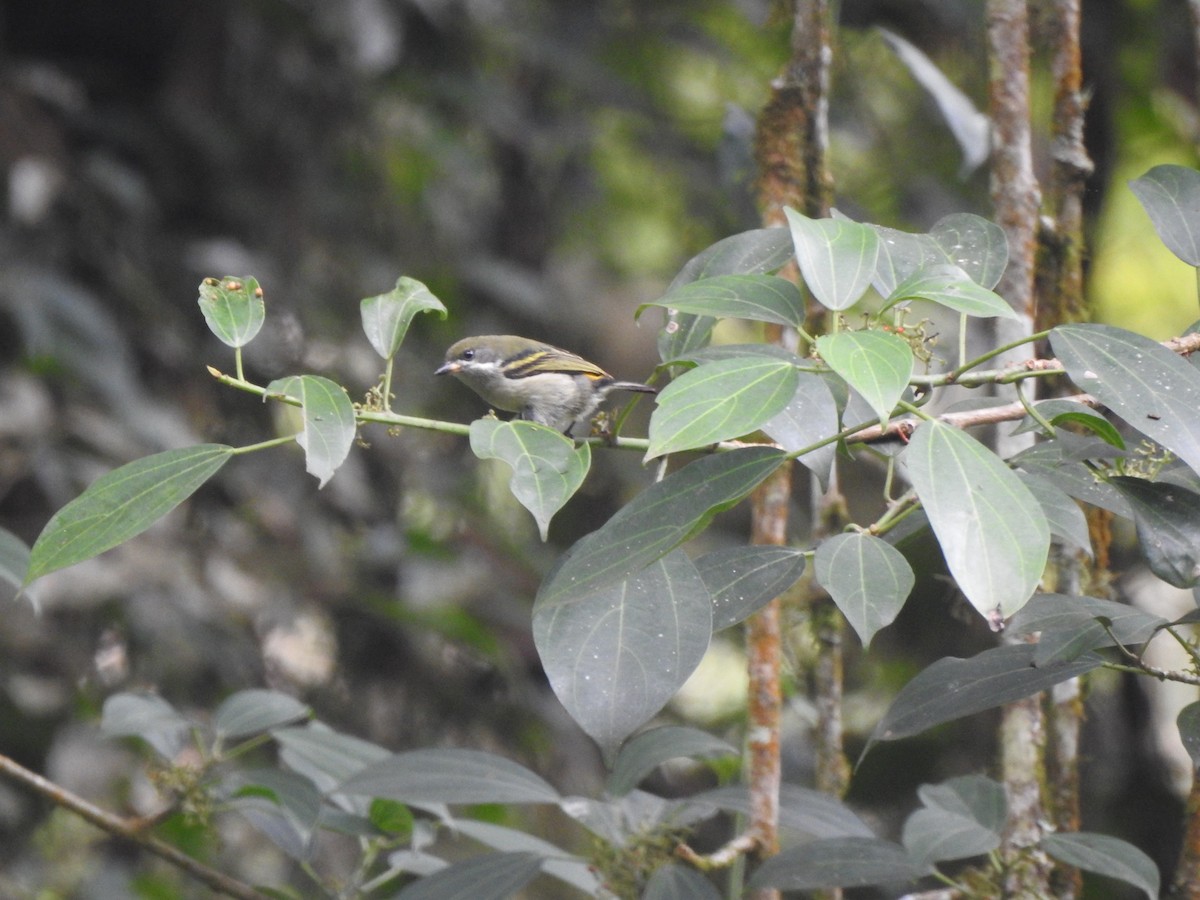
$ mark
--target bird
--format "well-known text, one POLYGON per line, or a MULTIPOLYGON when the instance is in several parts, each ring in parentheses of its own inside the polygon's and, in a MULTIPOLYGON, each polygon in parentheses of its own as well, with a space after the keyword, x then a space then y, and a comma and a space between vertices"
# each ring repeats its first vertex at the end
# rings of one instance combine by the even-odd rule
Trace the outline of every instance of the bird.
POLYGON ((578 425, 590 425, 592 418, 609 393, 615 390, 655 394, 657 389, 642 383, 617 380, 603 369, 574 353, 545 343, 513 335, 484 335, 460 339, 446 351, 444 364, 435 371, 435 375, 451 374, 464 383, 495 408, 514 413, 521 419, 544 425, 568 434, 578 425))

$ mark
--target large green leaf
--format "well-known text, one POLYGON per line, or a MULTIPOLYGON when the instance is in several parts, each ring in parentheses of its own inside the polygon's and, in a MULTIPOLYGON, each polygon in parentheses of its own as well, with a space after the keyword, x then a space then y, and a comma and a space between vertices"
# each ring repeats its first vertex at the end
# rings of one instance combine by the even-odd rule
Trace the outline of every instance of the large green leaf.
POLYGON ((886 306, 914 300, 927 300, 964 314, 979 317, 1000 317, 1016 319, 1017 314, 1006 301, 994 292, 975 283, 964 270, 955 265, 939 264, 916 271, 895 288, 886 300, 886 306))
POLYGON ((698 448, 750 433, 782 411, 796 394, 800 373, 789 363, 771 356, 733 358, 700 366, 681 375, 660 393, 649 426, 650 443, 647 459, 678 451, 698 448))
POLYGON ((1156 342, 1137 334, 1110 326, 1093 324, 1075 324, 1056 327, 1050 337, 1052 347, 1073 381, 1119 415, 1134 428, 1173 452, 1200 473, 1200 417, 1195 414, 1200 405, 1200 372, 1178 356, 1156 342))
POLYGON ((905 232, 883 226, 869 225, 878 235, 879 249, 872 283, 881 297, 888 297, 898 285, 916 271, 928 265, 947 262, 944 252, 930 235, 905 232))
POLYGON ((933 227, 930 233, 950 262, 964 270, 975 283, 989 290, 995 287, 1007 266, 1009 255, 1007 236, 1000 226, 979 216, 969 213, 954 213, 941 218, 933 227))
POLYGON ((534 423, 522 421, 502 422, 494 418, 482 418, 473 422, 470 428, 470 444, 475 455, 481 459, 497 458, 511 465, 510 490, 519 502, 532 513, 537 522, 542 539, 547 540, 550 520, 574 494, 583 482, 590 468, 591 456, 590 445, 584 443, 578 446, 559 431, 534 423))
POLYGON ((723 318, 739 318, 797 327, 802 326, 804 319, 804 303, 799 290, 794 283, 776 276, 757 274, 715 276, 688 283, 670 291, 660 299, 640 306, 637 315, 649 307, 664 307, 687 313, 723 318))
POLYGON ((904 391, 912 374, 914 359, 909 343, 896 335, 880 331, 842 331, 820 336, 816 343, 818 351, 827 364, 864 398, 883 422, 887 420, 904 391))
POLYGON ((729 627, 742 621, 793 586, 802 574, 806 563, 806 553, 792 548, 773 546, 741 546, 709 552, 695 560, 695 564, 710 593, 713 603, 713 632, 729 627))
POLYGON ((1051 533, 1065 542, 1082 550, 1090 557, 1093 555, 1087 521, 1079 504, 1055 483, 1042 475, 1019 471, 1018 475, 1038 501, 1047 520, 1051 533))
POLYGON ((363 299, 360 304, 363 329, 373 349, 386 360, 395 355, 414 317, 420 312, 438 312, 443 320, 447 314, 446 308, 422 282, 402 275, 391 292, 363 299))
POLYGON ((305 451, 306 471, 318 479, 319 487, 323 487, 348 456, 356 435, 356 424, 354 407, 344 388, 326 377, 310 375, 284 377, 271 382, 267 388, 268 395, 287 396, 299 402, 302 411, 303 429, 296 437, 297 442, 305 451))
POLYGON ((48 573, 93 557, 140 534, 186 499, 220 469, 234 453, 234 448, 218 444, 205 444, 160 453, 131 462, 100 477, 80 495, 57 512, 46 525, 33 546, 24 580, 25 585, 48 573))
POLYGON ((785 849, 762 864, 748 883, 749 890, 771 887, 787 890, 815 890, 823 888, 902 884, 924 875, 929 869, 927 865, 912 858, 902 846, 876 838, 854 837, 839 837, 812 841, 797 847, 785 849))
POLYGON ((257 335, 265 319, 265 308, 262 289, 254 278, 241 278, 226 276, 219 281, 214 278, 204 278, 199 287, 199 306, 210 329, 222 342, 231 347, 238 348, 245 346, 257 335))
POLYGON ((898 614, 914 585, 915 578, 907 561, 899 551, 879 538, 863 533, 835 535, 819 544, 814 557, 815 575, 859 636, 864 646, 868 647, 876 632, 892 622, 898 614))
POLYGON ((705 528, 714 515, 738 503, 785 460, 785 452, 769 447, 749 447, 702 457, 647 488, 613 516, 601 528, 577 542, 560 560, 558 566, 547 576, 538 593, 537 605, 562 603, 621 580, 648 565, 705 528))
POLYGON ((910 815, 903 827, 903 844, 912 856, 930 863, 965 858, 985 854, 999 846, 1006 821, 1007 804, 1003 785, 982 776, 971 775, 951 779, 939 785, 923 785, 918 790, 923 806, 910 815))
POLYGON ((1200 171, 1177 165, 1163 164, 1152 168, 1142 176, 1129 182, 1130 188, 1146 210, 1161 240, 1180 259, 1192 266, 1200 266, 1200 171))
POLYGON ((1121 476, 1108 479, 1109 483, 1121 493, 1133 510, 1140 550, 1154 574, 1173 586, 1186 589, 1200 584, 1200 495, 1181 487, 1163 482, 1152 482, 1139 478, 1121 476))
POLYGON ((1049 549, 1050 533, 1046 518, 1036 499, 1015 473, 991 451, 962 431, 936 421, 919 425, 902 457, 909 477, 928 516, 952 575, 969 601, 983 616, 1008 618, 1029 599, 1043 575, 1049 549))
POLYGON ((540 854, 525 852, 499 852, 476 855, 454 863, 408 885, 395 895, 396 900, 510 900, 540 874, 543 858, 540 854))
POLYGON ((388 798, 408 803, 478 804, 483 803, 556 803, 560 798, 558 792, 534 772, 503 757, 481 751, 458 748, 430 748, 399 753, 366 765, 341 784, 337 791, 342 793, 388 798))
MULTIPOLYGON (((829 387, 829 378, 814 373, 799 372, 796 392, 783 410, 762 424, 762 431, 786 450, 793 452, 836 434, 839 427, 839 413, 836 401, 829 387)), ((837 450, 836 442, 798 456, 798 461, 815 473, 823 485, 827 484, 837 450)))
POLYGON ((1102 834, 1061 832, 1046 835, 1039 843, 1042 849, 1057 860, 1090 872, 1121 880, 1142 890, 1152 900, 1160 896, 1160 875, 1155 861, 1138 848, 1123 840, 1102 834))
POLYGON ((843 219, 811 219, 789 208, 785 210, 795 246, 797 259, 806 284, 819 302, 831 310, 845 310, 859 300, 870 285, 876 269, 879 241, 875 231, 868 226, 843 219))
POLYGON ((724 740, 695 728, 682 726, 662 726, 637 734, 622 747, 613 764, 607 787, 608 794, 620 796, 634 789, 641 780, 661 764, 673 758, 737 755, 738 750, 724 740))
POLYGON ((935 726, 1032 695, 1102 665, 1103 659, 1093 654, 1086 654, 1072 661, 1038 667, 1034 665, 1035 647, 1027 644, 1015 644, 992 648, 968 659, 950 657, 942 658, 926 668, 901 689, 873 732, 869 744, 879 740, 893 740, 915 735, 935 726))
POLYGON ((676 550, 623 579, 586 592, 579 590, 547 602, 540 594, 533 611, 533 636, 547 676, 556 694, 574 720, 605 749, 612 750, 661 709, 694 671, 708 647, 711 634, 712 603, 702 579, 685 553, 676 550))

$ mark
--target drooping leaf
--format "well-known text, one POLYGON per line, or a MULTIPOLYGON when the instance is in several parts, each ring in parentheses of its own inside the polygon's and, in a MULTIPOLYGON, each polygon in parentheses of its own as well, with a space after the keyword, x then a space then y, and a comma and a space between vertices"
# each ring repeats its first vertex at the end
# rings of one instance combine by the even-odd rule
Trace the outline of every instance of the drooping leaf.
MULTIPOLYGON (((794 452, 836 434, 839 427, 839 417, 837 403, 829 387, 827 378, 813 373, 799 372, 796 392, 786 406, 777 414, 762 424, 761 429, 769 437, 789 452, 794 452)), ((831 443, 804 454, 797 459, 815 474, 823 485, 827 484, 837 449, 836 443, 831 443)))
POLYGON ((995 223, 971 213, 954 213, 941 218, 931 229, 931 235, 942 249, 950 262, 964 270, 973 281, 989 291, 998 284, 1008 264, 1009 252, 1007 236, 1003 229, 995 223))
POLYGON ((739 502, 783 462, 785 453, 769 447, 749 447, 704 457, 689 464, 643 491, 598 529, 575 544, 542 583, 536 606, 562 604, 606 585, 619 582, 703 530, 715 515, 739 502))
POLYGON ((220 704, 214 714, 213 726, 219 739, 234 739, 245 737, 290 723, 309 716, 311 709, 289 695, 276 691, 260 689, 248 689, 233 694, 220 704))
POLYGON ((698 448, 724 440, 743 436, 757 429, 786 407, 796 393, 799 373, 788 363, 770 356, 736 358, 702 365, 681 375, 660 393, 649 425, 650 443, 647 459, 678 451, 698 448))
POLYGON ((414 317, 420 312, 437 312, 443 320, 447 317, 447 309, 422 282, 403 275, 398 280, 394 288, 387 293, 363 299, 360 304, 363 329, 374 350, 385 360, 394 356, 403 340, 414 317))
POLYGON ((695 560, 696 567, 707 587, 713 602, 713 632, 718 631, 742 621, 790 588, 803 574, 806 558, 804 553, 793 548, 772 546, 742 546, 709 552, 695 560))
POLYGON ((636 787, 643 778, 664 762, 679 757, 705 757, 723 755, 736 755, 739 751, 726 741, 695 728, 682 726, 662 726, 637 734, 622 747, 615 760, 607 784, 607 793, 617 796, 623 795, 636 787))
POLYGON ((697 870, 680 864, 670 863, 659 868, 651 875, 639 900, 721 900, 722 896, 707 878, 697 870))
POLYGON ((785 210, 796 251, 796 256, 806 284, 819 302, 831 310, 847 309, 859 300, 870 285, 876 269, 879 242, 875 231, 868 226, 844 219, 811 219, 789 208, 785 210))
POLYGON ((32 548, 24 581, 26 585, 45 574, 91 558, 140 534, 186 499, 220 469, 234 453, 234 448, 218 444, 204 444, 187 448, 166 451, 128 463, 100 477, 80 495, 57 512, 45 526, 32 548))
POLYGON ((796 327, 802 326, 804 319, 804 303, 796 284, 777 276, 757 274, 715 276, 687 283, 670 291, 660 299, 643 305, 637 311, 638 317, 647 307, 664 307, 682 312, 719 318, 739 318, 796 327))
POLYGON ((449 865, 404 887, 396 896, 396 900, 509 900, 539 875, 543 859, 541 855, 525 852, 480 854, 449 865))
POLYGON ((210 330, 227 346, 238 348, 245 346, 258 334, 265 319, 265 308, 262 290, 255 278, 241 278, 226 276, 219 281, 214 278, 204 278, 199 287, 199 305, 210 330))
POLYGON ((1048 555, 1050 531, 1040 505, 1014 472, 986 447, 960 430, 934 421, 919 425, 902 457, 909 477, 925 509, 952 575, 968 600, 984 617, 1012 615, 1029 599, 1042 576, 1048 555))
POLYGON ((430 748, 399 753, 366 765, 341 784, 337 791, 347 794, 389 798, 408 803, 480 804, 485 803, 556 803, 560 798, 556 790, 535 773, 503 757, 481 751, 457 748, 430 748))
POLYGON ((610 582, 592 591, 577 590, 550 602, 539 595, 533 611, 533 637, 552 688, 572 717, 603 749, 612 750, 660 710, 695 670, 708 646, 711 635, 712 604, 703 581, 685 553, 675 550, 619 582, 610 582))
POLYGON ((1073 381, 1123 418, 1131 426, 1173 452, 1200 473, 1200 417, 1194 413, 1200 406, 1200 372, 1165 347, 1145 337, 1110 326, 1094 324, 1073 324, 1056 327, 1050 337, 1052 347, 1073 381))
POLYGON ((867 534, 856 533, 836 535, 822 542, 817 548, 814 558, 815 575, 859 636, 864 646, 868 647, 876 632, 894 620, 915 584, 915 578, 907 561, 901 553, 885 541, 867 534))
POLYGON ((1130 843, 1107 835, 1082 832, 1059 832, 1045 835, 1039 844, 1049 855, 1062 862, 1096 874, 1118 879, 1139 888, 1152 900, 1160 896, 1160 877, 1157 865, 1152 858, 1130 843))
POLYGON ((526 421, 502 422, 493 418, 480 418, 470 425, 470 441, 473 452, 480 459, 499 459, 509 464, 512 470, 509 486, 514 496, 536 519, 543 542, 547 539, 550 520, 577 491, 590 469, 591 457, 590 445, 585 443, 576 446, 573 441, 554 429, 526 421))
POLYGON ((912 858, 902 846, 876 838, 856 837, 841 837, 813 841, 797 847, 785 849, 762 864, 746 886, 752 890, 771 886, 784 890, 812 890, 834 887, 860 887, 876 885, 898 885, 919 878, 928 871, 928 866, 912 858))
POLYGON ((816 341, 818 351, 825 362, 868 402, 882 422, 886 421, 906 388, 915 362, 909 343, 895 334, 879 331, 842 331, 820 336, 816 341))
POLYGON ((932 727, 1034 694, 1100 666, 1104 660, 1093 654, 1086 654, 1073 661, 1039 667, 1034 666, 1034 647, 1029 645, 1007 645, 989 649, 969 659, 946 657, 930 665, 902 688, 872 734, 871 741, 899 739, 920 733, 932 727))
POLYGON ((1197 231, 1197 224, 1200 220, 1200 172, 1184 166, 1165 164, 1153 167, 1142 176, 1129 182, 1130 188, 1146 210, 1160 238, 1172 253, 1191 266, 1200 266, 1200 235, 1197 231))
POLYGON ((1070 496, 1053 482, 1041 475, 1021 471, 1019 476, 1041 506, 1052 534, 1069 544, 1085 552, 1089 557, 1093 556, 1087 521, 1081 508, 1070 496))
POLYGON ((1113 646, 1115 641, 1129 647, 1145 643, 1161 628, 1168 624, 1167 620, 1122 603, 1087 596, 1054 594, 1037 594, 1010 620, 1009 629, 1015 635, 1040 633, 1033 662, 1038 666, 1070 661, 1091 650, 1113 646))
POLYGON ((301 375, 282 378, 271 382, 267 388, 268 396, 286 396, 298 401, 302 409, 303 429, 296 437, 297 442, 305 451, 306 471, 318 479, 319 487, 323 487, 348 456, 356 435, 356 428, 354 407, 345 390, 335 382, 321 376, 301 375))
POLYGON ((965 271, 956 265, 939 264, 916 271, 898 285, 885 301, 887 306, 914 300, 926 300, 967 315, 979 317, 998 317, 1016 319, 1017 315, 1008 302, 992 291, 974 282, 965 271))
POLYGON ((1186 589, 1200 584, 1200 495, 1175 485, 1124 476, 1114 476, 1108 482, 1121 493, 1133 510, 1140 551, 1155 575, 1173 586, 1186 589))

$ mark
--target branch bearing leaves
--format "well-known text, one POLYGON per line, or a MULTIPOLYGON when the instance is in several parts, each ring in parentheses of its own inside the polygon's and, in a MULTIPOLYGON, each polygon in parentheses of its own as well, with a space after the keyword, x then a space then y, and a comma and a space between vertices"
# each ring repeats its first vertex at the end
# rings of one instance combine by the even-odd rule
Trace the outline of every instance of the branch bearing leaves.
POLYGON ((647 460, 672 452, 697 448, 748 434, 782 411, 796 394, 800 373, 789 363, 771 356, 734 358, 699 366, 678 377, 660 393, 649 425, 650 443, 646 456, 647 460))
POLYGON ((1009 251, 1007 236, 1002 228, 991 221, 970 213, 955 213, 942 218, 932 228, 930 234, 951 262, 965 271, 972 281, 989 291, 997 285, 1008 263, 1009 251))
POLYGON ((879 417, 881 424, 885 424, 893 409, 906 388, 914 366, 913 350, 905 340, 896 335, 880 331, 842 331, 820 336, 816 342, 818 352, 828 365, 864 398, 879 417))
POLYGON ((543 582, 535 606, 563 604, 633 574, 703 530, 717 513, 730 508, 745 497, 785 460, 785 452, 770 447, 749 447, 701 458, 647 488, 613 516, 601 528, 577 542, 563 557, 543 582))
POLYGON ((884 226, 868 224, 877 233, 879 248, 872 284, 882 297, 888 297, 894 292, 897 286, 915 272, 927 266, 946 262, 945 253, 931 235, 905 232, 884 226))
POLYGON ((956 265, 938 264, 916 271, 903 281, 886 299, 886 306, 914 300, 927 300, 964 314, 979 317, 1000 317, 1014 319, 1018 318, 1017 314, 1006 301, 994 292, 974 282, 963 269, 956 265))
POLYGON ((321 376, 301 375, 278 379, 268 384, 266 396, 284 396, 299 402, 302 410, 303 429, 296 437, 297 442, 305 451, 306 471, 318 479, 319 487, 323 487, 348 456, 356 435, 355 410, 345 390, 335 382, 321 376))
POLYGON ((871 535, 858 533, 837 535, 824 541, 817 547, 814 558, 815 575, 859 636, 865 648, 869 646, 874 634, 894 620, 915 584, 915 577, 907 561, 901 553, 885 541, 871 535))
POLYGON ((535 643, 553 690, 574 720, 607 751, 611 751, 660 710, 694 671, 709 646, 712 602, 702 579, 685 553, 676 550, 621 581, 553 602, 544 602, 540 596, 535 604, 532 623, 535 643))
POLYGON ((1093 654, 1086 654, 1073 661, 1040 667, 1034 665, 1034 646, 1023 644, 994 647, 968 659, 950 657, 942 658, 925 669, 902 688, 875 729, 864 753, 878 740, 894 740, 918 734, 932 727, 1034 694, 1102 665, 1103 659, 1093 654))
POLYGON ((785 849, 762 864, 746 886, 750 890, 771 887, 787 890, 814 890, 823 888, 902 884, 920 877, 928 872, 929 866, 912 858, 902 846, 888 841, 863 837, 841 837, 813 841, 797 847, 785 849))
POLYGON ((1154 574, 1173 586, 1186 589, 1200 584, 1200 495, 1176 485, 1123 476, 1115 476, 1108 479, 1109 483, 1121 493, 1133 510, 1140 550, 1154 574))
POLYGON ((385 360, 394 356, 403 340, 414 317, 418 312, 437 312, 443 320, 447 317, 447 310, 422 282, 402 275, 391 292, 363 299, 360 304, 363 329, 374 350, 385 360))
POLYGON ((214 714, 213 726, 219 739, 235 739, 248 736, 297 721, 311 714, 310 708, 289 695, 276 691, 261 689, 248 689, 233 694, 220 704, 214 714))
POLYGON ((1190 168, 1167 164, 1153 167, 1142 176, 1129 182, 1130 188, 1146 210, 1161 240, 1179 258, 1193 267, 1200 266, 1200 172, 1190 168))
POLYGON ((1177 455, 1195 471, 1200 472, 1200 418, 1195 412, 1200 406, 1200 371, 1158 343, 1137 334, 1109 326, 1094 324, 1073 324, 1056 327, 1050 337, 1052 348, 1075 383, 1118 414, 1133 427, 1177 455))
POLYGON ((131 462, 100 477, 80 495, 57 512, 46 525, 33 546, 24 580, 24 586, 48 573, 91 558, 140 534, 186 499, 220 469, 234 453, 234 448, 218 444, 204 444, 160 453, 131 462))
POLYGON ((1013 614, 1030 598, 1042 576, 1049 551, 1050 529, 1039 503, 1014 472, 983 445, 960 430, 934 421, 919 426, 902 456, 909 477, 927 513, 952 575, 971 604, 986 618, 998 610, 1003 619, 1013 614))
POLYGON ((643 732, 635 736, 621 749, 614 762, 607 786, 608 793, 614 796, 621 796, 634 789, 643 778, 664 762, 674 758, 685 757, 737 755, 738 750, 725 741, 696 728, 681 726, 664 726, 643 732))
POLYGON ((693 314, 722 318, 736 318, 773 323, 785 326, 800 327, 804 321, 804 308, 803 299, 797 286, 788 280, 776 276, 757 274, 713 276, 688 283, 670 291, 659 300, 640 306, 636 312, 639 317, 646 308, 663 307, 693 314))
POLYGON ((742 621, 793 586, 803 573, 806 561, 804 552, 790 548, 775 546, 741 546, 710 552, 695 559, 695 565, 706 585, 713 602, 713 632, 730 627, 742 621))
POLYGON ((502 422, 494 418, 482 418, 471 423, 470 442, 473 453, 480 459, 499 459, 509 464, 513 470, 509 485, 514 496, 536 519, 543 542, 547 539, 550 521, 579 488, 589 471, 591 459, 590 445, 585 443, 576 447, 573 441, 557 431, 538 424, 524 421, 502 422))
POLYGON ((1123 881, 1140 889, 1152 900, 1160 896, 1160 877, 1157 865, 1147 854, 1126 841, 1101 834, 1081 832, 1071 833, 1049 833, 1038 843, 1044 851, 1059 861, 1084 870, 1123 881))
POLYGON ((199 305, 210 330, 226 345, 233 348, 240 348, 248 344, 258 333, 265 319, 265 308, 262 289, 253 277, 241 278, 226 276, 219 281, 214 278, 204 278, 199 287, 199 305))
POLYGON ((508 900, 519 892, 540 874, 543 858, 540 854, 525 852, 498 852, 480 854, 452 864, 406 886, 396 896, 396 900, 450 900, 454 898, 470 898, 474 900, 508 900))
POLYGON ((876 232, 868 226, 844 219, 811 219, 787 207, 785 211, 791 232, 799 265, 806 284, 821 304, 834 311, 847 309, 859 300, 870 285, 876 270, 879 242, 876 232))
MULTIPOLYGON (((761 431, 789 452, 793 452, 836 434, 839 427, 839 415, 837 403, 829 387, 829 379, 816 373, 799 372, 796 392, 783 410, 762 424, 761 431)), ((831 443, 805 454, 797 459, 816 475, 823 486, 827 486, 837 449, 836 443, 831 443)))
POLYGON ((481 751, 458 748, 430 748, 399 753, 365 766, 340 785, 339 793, 389 798, 406 803, 478 804, 483 803, 556 803, 561 799, 557 791, 532 771, 503 757, 481 751))
MULTIPOLYGON (((689 260, 673 280, 668 289, 669 293, 690 282, 705 278, 737 274, 762 274, 778 270, 792 257, 793 249, 790 233, 782 226, 748 231, 724 238, 689 260)), ((708 343, 716 320, 711 317, 669 311, 666 325, 660 332, 657 343, 660 357, 664 362, 682 357, 708 343)))

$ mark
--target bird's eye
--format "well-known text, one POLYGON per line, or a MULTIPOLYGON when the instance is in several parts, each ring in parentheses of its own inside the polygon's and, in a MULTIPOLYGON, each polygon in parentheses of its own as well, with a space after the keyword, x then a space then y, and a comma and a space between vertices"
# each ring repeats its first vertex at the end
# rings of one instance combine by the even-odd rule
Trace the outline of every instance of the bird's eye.
POLYGON ((469 361, 473 359, 476 353, 475 349, 469 349, 464 351, 460 354, 460 358, 465 361, 469 361))

